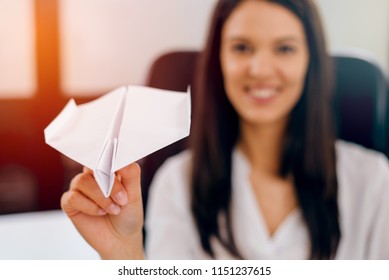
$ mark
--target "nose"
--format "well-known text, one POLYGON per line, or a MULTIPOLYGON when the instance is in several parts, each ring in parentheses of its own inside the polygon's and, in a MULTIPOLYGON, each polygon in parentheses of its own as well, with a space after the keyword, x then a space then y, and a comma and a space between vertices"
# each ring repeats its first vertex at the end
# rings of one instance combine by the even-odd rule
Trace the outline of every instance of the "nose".
POLYGON ((265 51, 259 51, 252 56, 249 64, 249 68, 248 70, 251 77, 259 79, 262 79, 270 77, 273 73, 275 69, 275 61, 272 55, 272 54, 269 53, 265 51))

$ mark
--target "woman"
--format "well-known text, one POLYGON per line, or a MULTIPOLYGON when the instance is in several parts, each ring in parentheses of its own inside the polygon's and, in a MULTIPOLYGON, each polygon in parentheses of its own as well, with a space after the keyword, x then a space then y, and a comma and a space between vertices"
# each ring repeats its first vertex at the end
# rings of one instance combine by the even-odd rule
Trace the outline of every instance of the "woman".
MULTIPOLYGON (((389 241, 385 236, 388 232, 389 169, 387 160, 377 153, 343 142, 335 142, 330 114, 331 63, 325 49, 323 33, 316 9, 310 0, 220 0, 214 12, 209 35, 198 72, 198 102, 191 149, 169 160, 156 175, 149 201, 147 224, 147 253, 149 258, 227 258, 314 259, 389 258, 389 241)), ((91 172, 87 170, 72 181, 70 189, 62 198, 62 206, 86 240, 105 258, 143 258, 141 227, 143 222, 138 166, 134 164, 119 171, 111 198, 105 199, 99 191, 91 172)))

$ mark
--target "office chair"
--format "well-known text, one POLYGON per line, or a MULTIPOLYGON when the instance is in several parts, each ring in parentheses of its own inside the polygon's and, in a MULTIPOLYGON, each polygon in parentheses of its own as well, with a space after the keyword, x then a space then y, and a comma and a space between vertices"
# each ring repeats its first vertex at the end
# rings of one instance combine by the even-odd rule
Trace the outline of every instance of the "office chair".
POLYGON ((385 144, 384 153, 389 159, 389 77, 387 74, 386 79, 386 107, 385 105, 386 113, 385 123, 384 132, 385 130, 384 134, 385 144))
MULTIPOLYGON (((374 61, 368 53, 359 50, 352 49, 348 50, 339 50, 333 54, 336 70, 336 78, 334 106, 338 131, 338 138, 349 141, 383 152, 388 148, 388 124, 385 118, 389 118, 389 113, 385 105, 387 101, 387 84, 383 70, 374 61)), ((174 52, 163 55, 155 61, 151 68, 147 82, 147 86, 180 91, 186 91, 187 85, 194 81, 194 68, 200 52, 194 51, 174 52)), ((146 205, 149 186, 156 171, 166 158, 179 152, 187 147, 187 138, 158 151, 146 157, 142 163, 142 182, 144 205, 146 205)), ((193 107, 191 115, 195 114, 193 107)), ((193 89, 192 96, 196 93, 193 89)))
POLYGON ((387 80, 384 72, 371 54, 363 50, 357 49, 341 49, 333 52, 333 56, 335 61, 336 73, 335 95, 334 102, 338 132, 338 137, 347 141, 351 141, 369 148, 373 149, 386 153, 388 148, 388 118, 389 114, 388 101, 388 93, 387 80))

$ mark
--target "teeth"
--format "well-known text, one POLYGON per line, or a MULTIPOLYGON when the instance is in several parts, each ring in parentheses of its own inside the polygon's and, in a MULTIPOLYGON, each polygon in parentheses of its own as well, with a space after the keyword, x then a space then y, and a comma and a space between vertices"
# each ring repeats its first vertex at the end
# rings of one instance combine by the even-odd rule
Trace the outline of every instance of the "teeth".
POLYGON ((269 98, 275 95, 276 93, 277 92, 273 89, 263 89, 259 90, 252 90, 251 94, 255 97, 262 98, 269 98))

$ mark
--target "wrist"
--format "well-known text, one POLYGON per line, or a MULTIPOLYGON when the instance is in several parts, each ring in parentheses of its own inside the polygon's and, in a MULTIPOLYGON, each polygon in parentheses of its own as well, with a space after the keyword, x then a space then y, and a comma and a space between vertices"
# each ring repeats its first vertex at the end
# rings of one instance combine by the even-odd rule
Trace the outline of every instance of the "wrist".
POLYGON ((130 239, 128 243, 125 246, 131 249, 127 250, 126 249, 127 254, 126 259, 139 260, 143 260, 144 258, 144 253, 143 238, 143 234, 141 231, 140 233, 130 237, 129 239, 130 239))
POLYGON ((111 260, 142 260, 144 259, 143 236, 142 232, 135 234, 130 236, 126 238, 126 240, 120 243, 117 248, 113 249, 112 251, 105 254, 100 254, 101 259, 106 260, 110 259, 111 260))

